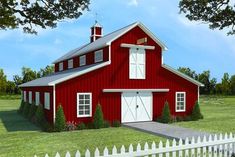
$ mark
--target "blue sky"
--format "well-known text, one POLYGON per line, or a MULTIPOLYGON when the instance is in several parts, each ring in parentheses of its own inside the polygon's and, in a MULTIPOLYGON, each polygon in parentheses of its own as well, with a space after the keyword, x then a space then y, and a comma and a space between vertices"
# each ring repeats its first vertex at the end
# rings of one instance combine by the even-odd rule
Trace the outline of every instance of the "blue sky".
POLYGON ((88 42, 89 42, 90 28, 94 24, 95 18, 95 13, 98 13, 98 20, 104 29, 104 35, 136 21, 139 21, 146 25, 152 32, 166 44, 169 50, 164 53, 164 62, 169 65, 175 68, 182 66, 190 67, 198 72, 205 70, 210 70, 212 76, 220 80, 224 72, 231 74, 235 74, 235 51, 234 36, 227 36, 225 31, 210 30, 207 25, 201 23, 188 21, 183 15, 179 14, 178 1, 166 0, 91 0, 90 12, 85 12, 78 20, 67 20, 58 24, 58 28, 44 30, 37 28, 38 32, 38 36, 25 34, 20 30, 14 30, 0 31, 0 68, 3 68, 9 79, 11 80, 13 75, 21 73, 21 68, 24 66, 37 70, 49 64, 68 51, 88 42))

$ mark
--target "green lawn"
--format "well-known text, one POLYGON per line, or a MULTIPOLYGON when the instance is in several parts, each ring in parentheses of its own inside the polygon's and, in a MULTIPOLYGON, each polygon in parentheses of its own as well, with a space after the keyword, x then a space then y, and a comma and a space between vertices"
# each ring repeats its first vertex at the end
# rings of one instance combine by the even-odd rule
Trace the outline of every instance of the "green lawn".
POLYGON ((48 152, 50 156, 54 156, 57 151, 64 155, 67 150, 74 153, 78 148, 83 154, 87 148, 94 150, 96 146, 102 149, 106 146, 111 150, 111 147, 115 144, 118 148, 123 144, 127 146, 131 143, 135 145, 139 142, 142 144, 145 142, 153 142, 151 141, 159 142, 159 140, 165 140, 165 139, 148 134, 126 128, 111 128, 96 130, 89 130, 68 132, 56 133, 48 133, 42 132, 36 127, 16 113, 16 109, 19 107, 20 100, 0 100, 0 157, 17 157, 26 156, 32 157, 35 153, 39 156, 43 156, 48 152))
POLYGON ((204 119, 197 121, 186 122, 182 122, 174 123, 176 125, 196 129, 194 130, 208 131, 206 132, 218 133, 235 132, 235 96, 222 97, 216 96, 201 96, 200 101, 200 105, 202 113, 204 117, 204 119))

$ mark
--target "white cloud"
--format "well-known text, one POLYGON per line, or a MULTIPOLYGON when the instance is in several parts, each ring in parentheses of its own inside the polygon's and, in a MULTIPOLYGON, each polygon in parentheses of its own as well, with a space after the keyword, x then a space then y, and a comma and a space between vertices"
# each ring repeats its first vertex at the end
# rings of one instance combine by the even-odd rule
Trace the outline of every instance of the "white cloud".
POLYGON ((138 4, 138 0, 129 0, 128 5, 133 6, 138 6, 139 2, 138 4))

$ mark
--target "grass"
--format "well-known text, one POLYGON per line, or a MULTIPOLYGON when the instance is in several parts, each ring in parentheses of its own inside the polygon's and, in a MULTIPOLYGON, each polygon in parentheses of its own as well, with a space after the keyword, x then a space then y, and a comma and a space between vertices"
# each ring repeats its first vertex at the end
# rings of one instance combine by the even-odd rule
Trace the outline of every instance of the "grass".
POLYGON ((189 128, 192 128, 196 130, 205 131, 213 133, 218 133, 235 132, 235 96, 225 96, 227 97, 219 96, 201 96, 200 101, 200 105, 201 111, 204 117, 204 119, 197 121, 182 122, 174 123, 176 125, 189 128))
POLYGON ((10 100, 21 99, 21 95, 17 95, 5 94, 0 94, 0 100, 10 100))
POLYGON ((135 145, 138 143, 144 144, 146 142, 151 142, 153 141, 158 142, 161 140, 165 141, 165 139, 156 136, 126 128, 121 127, 119 128, 111 128, 95 130, 86 130, 69 132, 55 133, 49 133, 41 132, 39 128, 34 125, 17 113, 17 109, 20 103, 20 100, 0 100, 0 156, 3 157, 15 156, 20 157, 22 156, 27 157, 31 157, 36 154, 38 156, 45 156, 46 152, 50 156, 54 156, 57 151, 63 156, 67 150, 74 153, 78 150, 84 154, 85 151, 88 147, 92 152, 97 147, 102 150, 106 145, 111 151, 111 147, 115 144, 119 149, 123 143, 126 147, 131 143, 135 145))

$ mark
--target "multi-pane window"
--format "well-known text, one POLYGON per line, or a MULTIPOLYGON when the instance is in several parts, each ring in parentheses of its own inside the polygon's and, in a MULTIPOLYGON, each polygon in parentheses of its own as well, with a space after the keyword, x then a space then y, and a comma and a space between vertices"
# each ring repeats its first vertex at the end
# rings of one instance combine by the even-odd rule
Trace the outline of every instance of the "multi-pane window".
POLYGON ((176 92, 176 110, 177 112, 181 112, 185 111, 186 101, 186 93, 184 92, 176 92))
POLYGON ((62 71, 63 69, 63 62, 59 63, 59 71, 62 71))
POLYGON ((84 55, 82 56, 80 56, 79 61, 79 65, 81 66, 86 65, 86 56, 84 55))
POLYGON ((37 107, 40 103, 40 94, 41 93, 37 92, 35 94, 35 104, 37 107))
POLYGON ((73 67, 73 59, 69 59, 71 60, 68 60, 68 69, 74 68, 73 67))
POLYGON ((92 102, 92 94, 90 93, 77 93, 77 117, 90 117, 92 113, 91 109, 92 110, 91 106, 92 102))
POLYGON ((95 54, 95 63, 103 61, 103 50, 98 50, 100 51, 96 51, 95 54))
POLYGON ((32 104, 32 91, 29 91, 29 102, 28 100, 29 104, 32 104))
POLYGON ((50 93, 46 93, 48 92, 44 93, 44 108, 50 110, 50 93))

